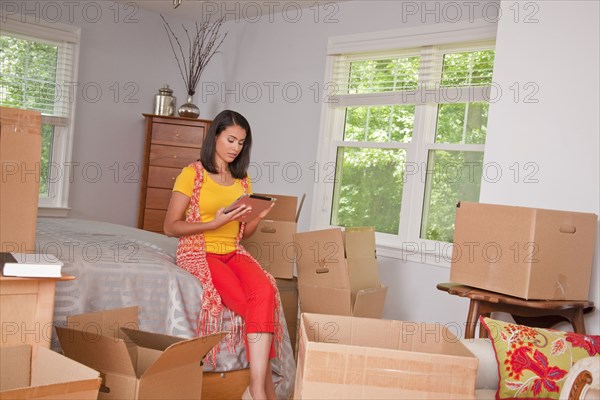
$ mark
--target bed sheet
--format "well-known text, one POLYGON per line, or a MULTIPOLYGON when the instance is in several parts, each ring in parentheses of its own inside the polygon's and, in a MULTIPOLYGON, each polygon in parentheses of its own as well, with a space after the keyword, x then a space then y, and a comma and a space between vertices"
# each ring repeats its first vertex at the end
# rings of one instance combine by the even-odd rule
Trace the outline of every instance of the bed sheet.
MULTIPOLYGON (((103 222, 60 218, 38 218, 36 237, 37 251, 54 254, 64 262, 63 275, 74 275, 76 280, 57 282, 54 315, 54 324, 66 326, 66 316, 136 305, 140 308, 140 329, 153 332, 188 338, 194 337, 201 305, 202 290, 199 280, 175 265, 177 239, 130 227, 103 222)), ((293 389, 295 373, 295 363, 292 349, 289 340, 284 340, 280 356, 272 360, 273 377, 279 397, 288 398, 293 389)), ((248 367, 244 346, 240 344, 233 353, 229 351, 224 340, 217 358, 216 366, 205 364, 204 371, 231 371, 248 367)), ((229 332, 232 324, 241 325, 243 320, 225 308, 223 318, 223 330, 229 332)), ((51 345, 55 348, 60 346, 54 337, 51 345)), ((280 315, 285 327, 285 317, 281 308, 280 315)))

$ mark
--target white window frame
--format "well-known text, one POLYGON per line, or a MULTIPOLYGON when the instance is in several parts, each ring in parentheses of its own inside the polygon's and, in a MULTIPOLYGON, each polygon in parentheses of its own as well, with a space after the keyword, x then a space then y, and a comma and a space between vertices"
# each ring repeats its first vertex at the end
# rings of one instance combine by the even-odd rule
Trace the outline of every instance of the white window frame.
MULTIPOLYGON (((74 118, 76 106, 76 95, 66 88, 62 92, 74 97, 69 98, 69 116, 65 118, 42 115, 42 124, 50 124, 54 126, 54 134, 52 146, 51 163, 59 178, 48 182, 48 196, 39 196, 38 215, 45 216, 66 217, 70 209, 68 201, 71 178, 71 172, 72 148, 74 133, 74 118)), ((8 16, 0 12, 0 32, 31 37, 41 40, 67 41, 73 44, 73 61, 70 82, 76 82, 78 78, 78 65, 81 28, 58 23, 48 23, 39 19, 34 21, 33 16, 12 14, 8 16)))
MULTIPOLYGON (((343 54, 394 50, 428 46, 436 47, 448 44, 485 41, 495 41, 497 24, 481 20, 450 24, 437 24, 428 26, 352 35, 329 37, 324 81, 329 82, 332 77, 336 56, 343 54)), ((420 231, 425 183, 425 179, 412 179, 408 177, 404 185, 401 209, 400 227, 398 235, 376 233, 378 255, 434 265, 449 267, 452 253, 452 244, 420 238, 420 231)), ((343 142, 344 108, 351 105, 332 102, 324 102, 321 109, 320 131, 317 153, 317 163, 328 172, 336 162, 337 149, 342 141, 344 147, 352 146, 352 142, 343 142)), ((437 113, 437 103, 425 107, 417 108, 415 113, 414 132, 425 132, 413 138, 412 144, 394 143, 391 147, 407 149, 407 162, 418 166, 422 162, 426 163, 429 150, 442 149, 450 149, 454 151, 469 150, 484 151, 484 145, 454 144, 450 145, 434 143, 431 136, 435 134, 435 126, 423 126, 432 120, 424 114, 437 113)), ((333 179, 315 182, 310 225, 310 229, 325 229, 333 227, 330 223, 334 185, 333 179)), ((369 147, 381 147, 374 143, 369 143, 369 147)), ((390 148, 390 143, 385 143, 386 147, 390 148)))

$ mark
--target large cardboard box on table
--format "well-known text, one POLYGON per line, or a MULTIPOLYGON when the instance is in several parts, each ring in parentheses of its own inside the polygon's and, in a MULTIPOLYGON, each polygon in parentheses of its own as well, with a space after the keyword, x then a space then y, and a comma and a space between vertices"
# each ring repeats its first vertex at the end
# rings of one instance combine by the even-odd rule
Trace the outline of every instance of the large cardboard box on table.
POLYGON ((295 399, 475 399, 475 383, 478 360, 451 332, 441 325, 398 321, 303 313, 301 319, 297 369, 294 394, 295 399))
POLYGON ((465 202, 460 202, 457 207, 450 279, 453 282, 527 299, 558 300, 588 300, 592 263, 597 227, 597 214, 465 202))
POLYGON ((34 251, 36 225, 40 180, 41 156, 41 114, 36 111, 0 107, 0 245, 0 252, 11 252, 30 253, 34 251))
POLYGON ((25 344, 12 346, 0 346, 0 399, 58 399, 93 400, 97 398, 101 382, 100 374, 94 370, 67 358, 60 354, 44 347, 39 347, 33 357, 32 345, 25 344))
POLYGON ((182 338, 142 331, 138 330, 138 307, 131 307, 68 317, 66 327, 56 327, 58 338, 65 355, 101 372, 103 380, 98 399, 200 399, 202 391, 202 377, 203 371, 201 360, 226 335, 222 333, 187 340, 182 338))
POLYGON ((290 279, 294 278, 294 259, 295 255, 292 236, 297 230, 297 223, 304 198, 303 196, 300 206, 298 206, 298 198, 294 196, 288 196, 273 194, 262 194, 262 195, 276 198, 275 204, 265 219, 260 222, 254 234, 247 239, 242 241, 242 244, 251 255, 259 262, 262 267, 276 278, 290 279))
POLYGON ((297 253, 296 258, 301 312, 380 318, 384 307, 387 290, 387 286, 381 285, 375 251, 375 233, 372 227, 359 227, 357 228, 346 228, 344 232, 338 228, 298 233, 294 235, 297 253))

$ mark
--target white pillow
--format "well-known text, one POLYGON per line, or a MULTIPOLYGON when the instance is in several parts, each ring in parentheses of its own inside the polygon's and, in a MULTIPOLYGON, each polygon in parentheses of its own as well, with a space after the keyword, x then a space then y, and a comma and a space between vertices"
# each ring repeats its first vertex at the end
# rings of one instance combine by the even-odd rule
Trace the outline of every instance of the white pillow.
POLYGON ((499 381, 498 376, 498 367, 496 357, 493 346, 489 338, 476 338, 474 339, 461 339, 461 341, 479 360, 479 362, 476 379, 476 389, 490 389, 497 390, 499 381))

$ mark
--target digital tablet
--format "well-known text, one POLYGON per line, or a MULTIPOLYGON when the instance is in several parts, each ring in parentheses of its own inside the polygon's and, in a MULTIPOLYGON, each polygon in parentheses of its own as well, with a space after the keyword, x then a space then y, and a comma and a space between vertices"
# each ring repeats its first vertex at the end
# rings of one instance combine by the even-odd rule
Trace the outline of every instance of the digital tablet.
POLYGON ((247 207, 251 207, 251 211, 245 214, 241 218, 237 219, 242 222, 247 222, 255 218, 263 211, 269 208, 274 201, 276 201, 276 198, 252 194, 248 195, 247 194, 241 196, 232 204, 225 208, 224 213, 226 214, 231 212, 243 205, 246 205, 247 207))

